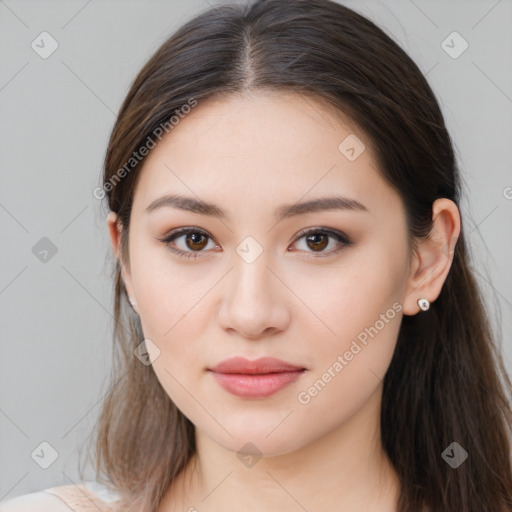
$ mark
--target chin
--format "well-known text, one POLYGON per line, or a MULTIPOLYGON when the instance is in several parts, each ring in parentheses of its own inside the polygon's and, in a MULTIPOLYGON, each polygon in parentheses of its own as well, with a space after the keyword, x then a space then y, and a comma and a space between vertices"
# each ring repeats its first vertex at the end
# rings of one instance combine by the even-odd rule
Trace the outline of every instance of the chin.
POLYGON ((283 455, 294 452, 303 446, 307 440, 299 438, 296 431, 291 436, 288 431, 284 430, 278 433, 277 430, 269 434, 275 426, 262 429, 242 429, 239 431, 227 428, 234 437, 230 438, 227 434, 221 438, 213 437, 213 440, 224 447, 224 448, 233 452, 242 460, 243 456, 247 455, 252 456, 256 459, 262 457, 273 457, 283 455))

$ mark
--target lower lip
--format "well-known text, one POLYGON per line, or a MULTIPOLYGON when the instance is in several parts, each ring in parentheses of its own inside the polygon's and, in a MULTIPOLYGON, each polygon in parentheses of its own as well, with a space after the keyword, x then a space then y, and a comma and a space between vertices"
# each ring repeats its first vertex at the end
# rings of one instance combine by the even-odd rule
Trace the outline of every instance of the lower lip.
POLYGON ((296 381, 306 370, 298 370, 284 372, 252 375, 248 374, 228 374, 211 372, 222 388, 236 396, 248 398, 264 398, 270 396, 296 381))

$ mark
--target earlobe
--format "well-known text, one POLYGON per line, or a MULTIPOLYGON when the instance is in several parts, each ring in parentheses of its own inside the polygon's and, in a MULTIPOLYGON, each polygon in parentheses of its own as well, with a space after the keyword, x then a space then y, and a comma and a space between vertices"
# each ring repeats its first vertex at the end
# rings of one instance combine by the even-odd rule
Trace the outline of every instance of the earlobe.
POLYGON ((136 311, 134 307, 135 303, 133 299, 134 295, 131 282, 131 278, 128 273, 122 260, 120 250, 120 245, 122 228, 117 221, 117 213, 110 211, 107 216, 107 226, 109 231, 112 248, 114 254, 120 264, 122 280, 125 288, 128 295, 128 299, 133 310, 136 311))
POLYGON ((460 234, 460 213, 455 203, 447 198, 439 198, 433 204, 433 223, 431 231, 427 237, 418 241, 415 254, 414 264, 411 268, 411 272, 405 297, 403 302, 405 315, 414 315, 419 312, 428 310, 431 303, 437 299, 441 291, 452 264, 455 247, 460 234))

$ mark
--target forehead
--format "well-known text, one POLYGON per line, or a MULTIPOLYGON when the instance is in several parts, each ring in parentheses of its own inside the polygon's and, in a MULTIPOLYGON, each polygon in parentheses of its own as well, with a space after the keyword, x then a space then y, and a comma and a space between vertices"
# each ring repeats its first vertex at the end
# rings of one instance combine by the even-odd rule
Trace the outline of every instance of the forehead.
POLYGON ((195 196, 209 202, 224 205, 223 209, 228 215, 237 210, 269 205, 279 205, 326 195, 340 195, 360 201, 388 203, 399 198, 381 176, 368 139, 350 119, 321 101, 301 94, 277 92, 252 93, 236 94, 200 101, 150 152, 144 162, 135 192, 134 208, 144 209, 153 201, 167 193, 175 193, 195 196))

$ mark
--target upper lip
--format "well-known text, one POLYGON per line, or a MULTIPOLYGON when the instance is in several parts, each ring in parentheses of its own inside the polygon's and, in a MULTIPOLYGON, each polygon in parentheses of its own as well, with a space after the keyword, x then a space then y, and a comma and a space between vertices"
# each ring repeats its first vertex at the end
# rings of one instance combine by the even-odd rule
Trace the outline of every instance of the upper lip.
POLYGON ((242 357, 233 357, 222 362, 208 369, 218 373, 243 374, 261 374, 283 372, 303 370, 306 368, 297 366, 275 358, 269 357, 260 358, 252 361, 242 357))

